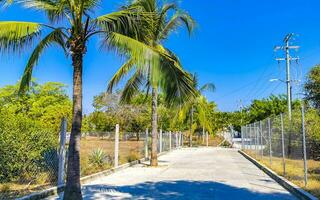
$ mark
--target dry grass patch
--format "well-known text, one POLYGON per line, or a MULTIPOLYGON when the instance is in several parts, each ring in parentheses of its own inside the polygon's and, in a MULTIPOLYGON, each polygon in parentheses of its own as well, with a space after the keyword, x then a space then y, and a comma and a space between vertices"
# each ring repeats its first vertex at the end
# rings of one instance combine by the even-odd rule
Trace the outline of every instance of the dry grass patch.
POLYGON ((310 160, 307 161, 308 169, 308 182, 307 186, 305 186, 304 181, 304 167, 303 160, 287 159, 286 157, 285 161, 286 167, 286 172, 285 176, 284 176, 283 169, 283 163, 282 158, 274 157, 272 157, 272 162, 270 166, 270 161, 268 156, 262 156, 264 157, 258 156, 256 157, 253 151, 247 151, 245 152, 254 157, 260 162, 264 165, 271 169, 278 174, 282 176, 283 176, 290 181, 319 198, 320 198, 320 161, 310 160))

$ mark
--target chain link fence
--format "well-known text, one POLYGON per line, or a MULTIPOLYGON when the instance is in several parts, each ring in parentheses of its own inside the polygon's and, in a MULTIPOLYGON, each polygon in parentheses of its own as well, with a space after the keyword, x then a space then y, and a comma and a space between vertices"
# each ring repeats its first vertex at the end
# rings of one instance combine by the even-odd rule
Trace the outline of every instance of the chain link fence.
POLYGON ((307 132, 309 124, 305 122, 305 112, 303 106, 301 110, 294 110, 291 117, 287 114, 282 114, 241 127, 241 149, 277 173, 303 188, 311 192, 319 197, 320 181, 320 162, 319 155, 315 149, 319 150, 319 146, 315 148, 315 143, 319 144, 307 132))
MULTIPOLYGON (((14 159, 6 161, 12 164, 6 166, 13 166, 12 169, 6 168, 1 168, 0 185, 0 200, 15 199, 32 193, 37 192, 56 186, 65 184, 68 152, 67 153, 70 137, 70 133, 66 132, 66 122, 64 119, 61 124, 61 132, 57 134, 52 145, 45 144, 37 146, 31 142, 29 147, 22 151, 25 155, 26 159, 18 162, 14 159)), ((99 172, 113 168, 123 164, 145 158, 149 158, 151 151, 151 133, 147 130, 136 132, 130 132, 123 130, 119 127, 116 131, 108 132, 98 132, 82 133, 81 142, 80 155, 81 177, 87 176, 99 172)), ((186 137, 181 131, 166 131, 158 130, 158 153, 169 151, 178 148, 182 146, 186 137)), ((2 151, 14 151, 14 149, 2 149, 2 151)), ((50 135, 53 133, 46 133, 40 136, 50 135)), ((31 138, 35 141, 40 138, 31 138)))

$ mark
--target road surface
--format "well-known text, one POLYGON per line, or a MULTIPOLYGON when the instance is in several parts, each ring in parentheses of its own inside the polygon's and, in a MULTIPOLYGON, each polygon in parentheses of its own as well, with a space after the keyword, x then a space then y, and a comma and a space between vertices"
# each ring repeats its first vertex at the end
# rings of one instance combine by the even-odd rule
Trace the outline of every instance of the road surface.
POLYGON ((242 200, 291 200, 296 198, 242 156, 235 149, 211 148, 186 148, 173 151, 160 157, 160 166, 156 168, 152 168, 142 164, 120 171, 83 186, 83 195, 84 199, 99 199, 97 200, 108 199, 116 200, 123 199, 169 199, 194 200, 201 199, 224 200, 233 200, 237 199, 242 200))

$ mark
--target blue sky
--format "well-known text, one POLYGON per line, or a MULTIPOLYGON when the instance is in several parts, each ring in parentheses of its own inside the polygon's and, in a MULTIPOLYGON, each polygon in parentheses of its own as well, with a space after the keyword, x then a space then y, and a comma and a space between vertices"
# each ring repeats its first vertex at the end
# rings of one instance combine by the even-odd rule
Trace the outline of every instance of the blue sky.
MULTIPOLYGON (((207 93, 206 96, 217 103, 220 110, 227 111, 238 109, 240 98, 245 106, 253 99, 266 97, 272 93, 276 94, 285 92, 285 86, 279 82, 268 82, 272 78, 285 78, 284 70, 284 63, 278 64, 274 59, 276 55, 273 50, 274 45, 282 44, 283 38, 287 33, 296 33, 294 44, 301 46, 299 51, 292 54, 301 57, 300 64, 292 63, 292 71, 294 79, 304 78, 309 69, 314 65, 320 63, 320 17, 319 12, 320 4, 319 0, 270 0, 266 1, 248 0, 185 0, 179 2, 182 8, 188 11, 198 23, 197 29, 191 38, 184 30, 172 35, 166 45, 174 51, 180 58, 184 66, 188 71, 197 73, 201 84, 212 81, 217 87, 216 93, 207 93)), ((114 53, 99 50, 98 40, 92 40, 89 45, 84 64, 84 111, 87 113, 92 111, 92 97, 105 90, 108 81, 124 60, 117 57, 114 53)), ((43 55, 34 72, 34 76, 38 82, 55 81, 63 82, 69 86, 68 90, 70 95, 72 82, 72 69, 70 60, 66 59, 60 50, 50 48, 43 55)), ((12 56, 0 56, 0 86, 15 83, 21 76, 30 52, 24 54, 12 56)), ((0 20, 17 20, 46 22, 45 17, 40 13, 32 11, 27 11, 17 6, 14 6, 0 12, 0 20)), ((97 15, 115 10, 120 5, 119 0, 106 0, 96 14, 97 15)))

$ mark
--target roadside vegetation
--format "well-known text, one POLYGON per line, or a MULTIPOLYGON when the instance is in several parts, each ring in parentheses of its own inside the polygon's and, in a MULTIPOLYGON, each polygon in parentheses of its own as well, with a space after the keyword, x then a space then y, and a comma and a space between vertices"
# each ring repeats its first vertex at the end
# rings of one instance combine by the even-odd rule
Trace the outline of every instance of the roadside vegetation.
MULTIPOLYGON (((253 100, 251 104, 240 111, 230 112, 220 112, 214 102, 210 101, 201 93, 206 90, 213 92, 215 88, 212 82, 199 87, 197 78, 185 70, 176 54, 164 45, 172 33, 185 28, 190 36, 197 24, 188 12, 181 10, 176 3, 160 3, 155 0, 134 0, 122 5, 118 10, 99 16, 95 16, 95 11, 101 2, 97 0, 52 1, 48 0, 9 0, 0 2, 7 5, 16 4, 22 5, 25 9, 39 11, 48 17, 46 23, 18 21, 0 21, 0 52, 11 56, 23 53, 30 53, 20 82, 0 88, 0 197, 11 198, 25 194, 57 183, 57 152, 61 118, 67 118, 69 132, 66 186, 64 199, 82 199, 80 177, 104 170, 113 166, 113 142, 108 133, 114 132, 115 124, 120 124, 121 137, 129 132, 135 135, 120 142, 120 164, 142 158, 143 142, 140 137, 147 129, 152 136, 150 166, 157 166, 157 156, 158 130, 173 131, 181 131, 190 141, 184 141, 186 145, 203 145, 204 132, 208 132, 210 136, 209 144, 214 146, 224 141, 216 133, 227 130, 232 126, 239 131, 243 125, 254 122, 286 112, 286 95, 275 95, 262 99, 253 100), (109 81, 107 90, 94 97, 93 102, 94 112, 83 115, 82 100, 83 59, 87 51, 88 42, 97 35, 102 39, 99 44, 105 52, 113 51, 126 61, 109 81), (60 50, 72 61, 73 77, 72 94, 71 99, 66 92, 66 86, 61 83, 49 82, 40 85, 32 79, 33 71, 45 49, 52 46, 60 50), (126 80, 123 88, 116 88, 122 80, 126 80)), ((320 143, 320 67, 316 66, 309 73, 305 87, 306 99, 293 101, 293 108, 298 110, 302 103, 306 104, 306 125, 309 144, 308 154, 310 159, 311 181, 308 190, 319 196, 319 177, 320 143)), ((299 184, 294 178, 298 176, 293 168, 296 163, 288 161, 289 171, 293 181, 299 184)))

